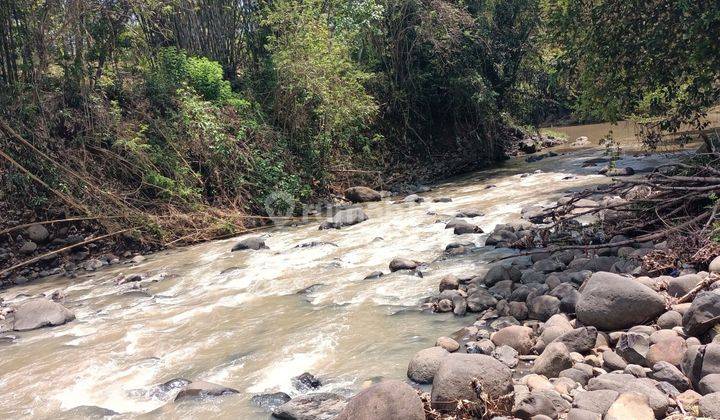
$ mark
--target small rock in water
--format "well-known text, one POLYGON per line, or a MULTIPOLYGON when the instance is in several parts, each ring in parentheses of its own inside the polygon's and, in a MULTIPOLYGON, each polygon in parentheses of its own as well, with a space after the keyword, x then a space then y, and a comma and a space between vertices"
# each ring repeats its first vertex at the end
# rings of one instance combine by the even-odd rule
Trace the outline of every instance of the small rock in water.
POLYGON ((374 279, 382 277, 385 274, 381 271, 375 271, 371 273, 364 277, 364 279, 374 279))
POLYGON ((296 377, 292 378, 292 383, 295 388, 300 391, 306 391, 319 388, 322 385, 320 380, 310 373, 306 372, 296 377))
POLYGON ((296 397, 278 407, 273 410, 273 416, 281 419, 298 420, 327 420, 334 419, 343 410, 347 403, 346 399, 336 394, 328 393, 314 393, 296 397))
POLYGON ((448 197, 437 197, 439 198, 434 198, 432 201, 436 203, 445 203, 452 202, 452 199, 448 197))
POLYGON ((322 223, 319 227, 320 230, 331 229, 339 229, 343 227, 350 226, 366 221, 368 217, 364 211, 360 208, 351 208, 339 211, 331 218, 322 223))
POLYGON ((273 393, 259 394, 251 397, 251 401, 253 405, 260 407, 267 410, 271 411, 275 409, 285 403, 291 400, 291 397, 287 394, 283 392, 277 392, 273 393))
POLYGON ((419 264, 412 260, 404 258, 395 258, 390 262, 389 267, 390 271, 393 272, 401 270, 412 270, 417 268, 419 264))
POLYGON ((235 245, 233 247, 231 250, 233 252, 243 250, 251 250, 268 249, 263 238, 259 237, 253 237, 251 238, 245 238, 235 245))
POLYGON ((154 387, 149 393, 149 397, 163 400, 167 398, 168 394, 181 389, 190 384, 192 381, 182 378, 175 378, 154 387))
POLYGON ((176 402, 185 399, 197 398, 214 397, 239 393, 239 391, 235 389, 204 381, 193 381, 182 388, 175 398, 176 402))
POLYGON ((75 319, 75 315, 61 304, 42 298, 25 301, 17 307, 14 314, 13 329, 16 331, 24 331, 36 329, 49 326, 56 326, 64 324, 75 319))

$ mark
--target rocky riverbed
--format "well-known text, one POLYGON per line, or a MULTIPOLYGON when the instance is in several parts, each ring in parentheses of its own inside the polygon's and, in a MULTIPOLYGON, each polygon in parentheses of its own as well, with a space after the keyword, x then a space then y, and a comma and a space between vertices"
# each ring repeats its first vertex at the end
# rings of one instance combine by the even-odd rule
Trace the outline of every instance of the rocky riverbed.
MULTIPOLYGON (((577 242, 609 239, 621 245, 586 251, 580 249, 520 255, 514 244, 539 234, 543 207, 565 200, 567 192, 605 184, 610 179, 598 173, 605 161, 596 151, 586 149, 531 162, 517 161, 499 170, 473 175, 406 196, 389 197, 359 188, 348 192, 349 199, 366 203, 341 209, 326 220, 155 255, 127 264, 117 264, 70 279, 59 277, 6 290, 3 294, 0 342, 4 352, 2 385, 13 389, 0 404, 2 417, 111 415, 171 418, 225 415, 248 418, 343 418, 347 419, 473 417, 483 409, 521 418, 657 418, 684 413, 709 415, 714 408, 713 368, 715 300, 713 267, 687 267, 668 276, 646 276, 640 260, 664 243, 626 244, 626 238, 600 238, 601 232, 578 225, 565 234, 577 242), (675 302, 697 285, 708 283, 706 290, 684 303, 675 302)), ((619 164, 639 172, 673 157, 626 156, 619 164)), ((578 211, 621 198, 599 193, 578 204, 578 211)))

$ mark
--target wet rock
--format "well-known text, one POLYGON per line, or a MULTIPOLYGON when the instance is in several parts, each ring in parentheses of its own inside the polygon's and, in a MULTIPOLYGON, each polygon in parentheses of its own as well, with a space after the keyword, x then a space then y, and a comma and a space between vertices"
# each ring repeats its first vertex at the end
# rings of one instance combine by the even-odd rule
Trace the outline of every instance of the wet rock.
POLYGON ((713 393, 720 392, 720 374, 716 373, 707 375, 701 379, 699 383, 698 390, 702 395, 705 395, 713 393))
POLYGON ((174 392, 182 389, 191 383, 192 381, 182 378, 175 378, 170 380, 156 386, 148 392, 151 398, 161 399, 162 400, 167 399, 168 395, 174 392))
POLYGON ((412 380, 421 384, 431 384, 438 369, 441 362, 449 353, 446 349, 437 346, 421 350, 415 354, 408 365, 407 376, 412 380))
POLYGON ((47 240, 49 236, 49 232, 42 224, 36 224, 31 226, 26 229, 26 233, 31 241, 38 243, 43 243, 47 240))
POLYGON ((403 258, 395 258, 390 262, 389 267, 390 271, 393 272, 401 270, 412 270, 417 268, 419 264, 418 262, 409 259, 403 258))
POLYGON ((606 170, 602 170, 598 173, 605 175, 609 177, 630 176, 635 174, 634 168, 630 167, 624 167, 622 168, 610 168, 606 170))
POLYGON ((650 348, 649 340, 644 334, 629 332, 623 335, 622 335, 615 349, 616 353, 629 363, 640 365, 646 365, 646 356, 650 348))
POLYGON ((519 320, 524 320, 528 318, 528 314, 529 312, 527 307, 525 303, 521 302, 509 302, 508 305, 509 308, 508 315, 513 317, 519 320))
POLYGON ((529 354, 534 344, 532 328, 521 326, 508 326, 492 334, 491 339, 493 343, 497 346, 507 345, 516 350, 519 354, 524 355, 529 354))
POLYGON ((648 403, 648 398, 644 395, 633 393, 623 393, 616 399, 607 411, 605 416, 605 420, 624 420, 628 419, 639 420, 655 420, 655 415, 648 403))
POLYGON ((664 298, 648 287, 630 279, 615 274, 604 272, 594 273, 586 283, 576 306, 577 319, 584 325, 593 326, 602 330, 617 330, 640 324, 649 319, 653 318, 663 312, 665 308, 664 298))
POLYGON ((381 271, 375 271, 371 273, 364 277, 365 280, 374 279, 382 277, 385 274, 381 271))
POLYGON ((448 402, 452 406, 455 401, 462 399, 473 401, 478 401, 478 396, 472 381, 477 381, 485 393, 494 398, 503 396, 513 391, 511 370, 501 362, 489 356, 477 354, 450 354, 443 360, 434 378, 431 395, 433 407, 448 409, 448 402))
POLYGON ((518 363, 518 351, 507 345, 503 345, 495 348, 491 354, 491 356, 500 361, 504 364, 510 368, 515 368, 518 363))
POLYGON ((185 386, 177 395, 174 400, 176 402, 187 399, 198 398, 214 397, 239 393, 238 390, 230 388, 220 385, 204 381, 194 381, 185 386))
POLYGON ((483 284, 489 287, 494 285, 499 282, 505 280, 510 280, 516 282, 520 280, 522 274, 518 268, 514 266, 494 265, 488 271, 485 275, 483 279, 483 284))
POLYGON ((291 382, 296 389, 303 392, 318 388, 322 385, 320 380, 315 377, 315 376, 308 372, 305 372, 300 375, 296 377, 292 378, 291 382))
POLYGON ((533 299, 529 302, 529 318, 544 321, 548 320, 552 316, 559 313, 560 300, 554 296, 546 295, 540 296, 533 299))
POLYGON ((459 348, 459 343, 455 340, 449 337, 439 337, 436 341, 435 345, 440 347, 448 351, 449 352, 454 352, 458 350, 459 348))
POLYGON ((410 194, 403 199, 402 202, 407 203, 420 203, 424 201, 424 198, 423 198, 416 194, 410 194))
POLYGON ((287 394, 283 392, 276 392, 274 393, 270 393, 254 395, 251 398, 251 403, 256 406, 271 411, 291 400, 291 397, 287 394))
POLYGON ((559 378, 568 378, 581 385, 586 385, 588 381, 593 375, 586 372, 580 369, 573 368, 569 368, 564 370, 559 373, 559 378))
POLYGON ((443 277, 440 281, 439 288, 440 293, 445 290, 455 290, 459 288, 459 281, 457 277, 451 274, 443 277))
POLYGON ((619 395, 618 391, 610 390, 597 390, 593 391, 579 392, 573 401, 573 407, 593 412, 602 415, 604 415, 619 395))
POLYGON ((349 208, 351 209, 340 210, 331 218, 322 223, 319 228, 320 230, 327 229, 339 229, 343 227, 350 226, 366 221, 368 217, 362 209, 358 208, 349 208))
POLYGON ((543 353, 536 359, 531 372, 549 377, 557 377, 561 371, 572 367, 573 363, 570 353, 565 345, 562 343, 553 342, 546 346, 543 353))
POLYGON ((69 310, 60 304, 47 299, 39 298, 26 301, 19 305, 15 310, 12 330, 19 331, 24 331, 36 329, 44 327, 62 325, 75 319, 75 315, 69 310))
POLYGON ((455 235, 459 235, 477 233, 483 233, 483 230, 479 226, 475 225, 466 222, 464 223, 460 223, 455 226, 453 231, 455 235))
POLYGON ((273 410, 273 416, 280 419, 289 420, 328 420, 336 418, 339 413, 345 408, 347 401, 342 397, 336 394, 328 393, 315 393, 298 396, 273 410))
POLYGON ((121 414, 112 410, 101 407, 95 406, 84 405, 82 406, 78 406, 63 412, 63 416, 60 418, 79 419, 103 419, 108 417, 117 416, 121 414))
POLYGON ((237 243, 231 250, 233 252, 243 250, 251 250, 268 249, 263 238, 259 237, 253 237, 249 238, 246 238, 237 243))
POLYGON ((546 416, 552 419, 556 419, 558 414, 553 404, 551 399, 541 393, 533 392, 520 399, 515 405, 512 412, 515 417, 522 419, 534 419, 539 418, 536 416, 546 416))
POLYGON ((652 369, 651 378, 662 382, 666 382, 672 385, 680 392, 686 391, 691 386, 688 380, 677 367, 670 363, 661 361, 654 364, 652 369))
POLYGON ((720 418, 720 392, 716 392, 703 396, 699 401, 699 412, 700 416, 713 419, 717 419, 720 418))
POLYGON ((697 295, 689 308, 683 317, 683 327, 688 335, 699 336, 706 332, 720 321, 720 293, 716 290, 702 292, 697 295))
POLYGON ((344 195, 346 199, 354 203, 370 202, 377 201, 381 201, 382 196, 379 192, 368 187, 362 186, 355 186, 345 190, 344 195))
POLYGON ((397 380, 387 380, 374 385, 362 391, 350 399, 345 407, 335 419, 340 420, 369 420, 386 419, 409 420, 425 420, 425 414, 422 401, 415 390, 405 383, 397 380))
POLYGON ((483 339, 481 340, 467 343, 466 347, 466 352, 469 354, 478 354, 491 355, 495 348, 494 344, 491 340, 487 339, 483 339))
POLYGON ((442 313, 450 312, 453 311, 453 305, 451 300, 447 299, 442 299, 438 301, 437 308, 437 312, 442 313))
POLYGON ((471 218, 480 217, 484 216, 484 213, 476 210, 463 210, 457 213, 456 213, 455 217, 462 218, 471 218))

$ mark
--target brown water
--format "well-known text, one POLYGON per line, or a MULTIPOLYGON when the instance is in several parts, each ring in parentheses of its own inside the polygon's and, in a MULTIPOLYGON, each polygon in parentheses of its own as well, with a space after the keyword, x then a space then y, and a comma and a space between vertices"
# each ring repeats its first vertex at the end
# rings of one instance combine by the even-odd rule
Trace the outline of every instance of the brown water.
MULTIPOLYGON (((113 409, 125 417, 174 418, 267 418, 269 414, 250 405, 249 398, 256 393, 282 391, 295 395, 289 378, 309 370, 325 381, 321 391, 349 393, 380 376, 404 378, 409 359, 418 350, 433 345, 435 339, 473 322, 473 318, 419 313, 419 301, 435 291, 440 277, 448 273, 481 273, 490 256, 483 252, 442 260, 444 245, 457 240, 471 240, 482 246, 485 234, 473 234, 458 238, 440 222, 461 209, 478 209, 486 215, 471 220, 490 232, 496 224, 516 220, 523 205, 551 203, 571 188, 582 188, 608 180, 595 174, 597 168, 581 168, 581 162, 600 151, 576 150, 570 154, 530 164, 513 160, 501 168, 459 178, 435 187, 421 204, 372 203, 364 206, 370 220, 342 230, 317 231, 317 222, 295 227, 279 227, 264 233, 269 250, 230 253, 236 238, 155 254, 139 265, 118 265, 74 279, 59 278, 2 291, 0 298, 17 302, 35 295, 61 289, 67 294, 65 304, 75 312, 78 319, 68 324, 19 334, 15 343, 0 346, 0 418, 57 418, 59 413, 84 404, 113 409), (241 394, 205 401, 174 404, 171 396, 156 399, 146 393, 155 385, 177 377, 206 380, 239 389, 241 394), (370 271, 387 270, 388 261, 397 256, 429 262, 423 278, 398 272, 375 280, 362 280, 370 271), (123 294, 129 285, 117 286, 113 280, 120 274, 141 273, 161 280, 148 286, 149 296, 138 293, 123 294), (295 245, 311 241, 324 241, 338 244, 296 249, 295 245), (432 203, 432 197, 452 197, 451 203, 432 203), (545 171, 521 178, 519 172, 545 171), (576 179, 564 180, 567 175, 577 175, 576 179)), ((663 160, 663 156, 626 158, 637 170, 663 160)))
MULTIPOLYGON (((638 149, 641 145, 637 137, 640 132, 640 128, 638 124, 634 122, 625 120, 614 123, 605 123, 589 124, 570 126, 548 127, 549 130, 562 133, 566 135, 571 142, 581 136, 586 136, 592 145, 598 145, 599 140, 612 133, 613 138, 629 148, 638 149)), ((720 127, 720 107, 716 107, 708 111, 706 119, 710 127, 720 127)), ((680 132, 688 132, 694 129, 690 126, 682 126, 680 132)), ((714 136, 720 137, 720 129, 710 130, 714 136)), ((672 148, 675 146, 671 143, 661 145, 663 149, 672 148)))

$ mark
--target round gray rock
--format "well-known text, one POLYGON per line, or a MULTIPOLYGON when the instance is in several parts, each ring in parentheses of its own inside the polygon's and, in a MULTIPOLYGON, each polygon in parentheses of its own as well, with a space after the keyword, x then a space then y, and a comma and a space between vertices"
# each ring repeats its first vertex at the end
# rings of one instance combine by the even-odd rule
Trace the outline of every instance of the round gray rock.
POLYGON ((508 367, 501 362, 489 356, 478 354, 450 354, 442 361, 433 381, 432 392, 432 401, 434 406, 450 403, 462 399, 473 401, 478 401, 478 397, 472 382, 477 382, 490 397, 498 397, 506 395, 513 391, 512 372, 508 367))
POLYGON ((450 354, 446 349, 437 346, 421 350, 415 354, 408 365, 407 376, 412 380, 418 383, 424 384, 428 384, 432 383, 434 377, 439 367, 441 362, 446 356, 450 354))
POLYGON ((39 298, 26 301, 17 307, 14 314, 13 326, 13 330, 18 331, 24 331, 36 329, 49 326, 56 326, 64 324, 75 319, 75 315, 69 310, 60 304, 46 299, 39 298))
POLYGON ((664 312, 665 308, 665 302, 661 295, 644 285, 631 279, 607 272, 599 272, 592 275, 585 285, 576 306, 576 313, 578 321, 587 326, 594 326, 601 330, 614 330, 627 328, 644 322, 664 312))

